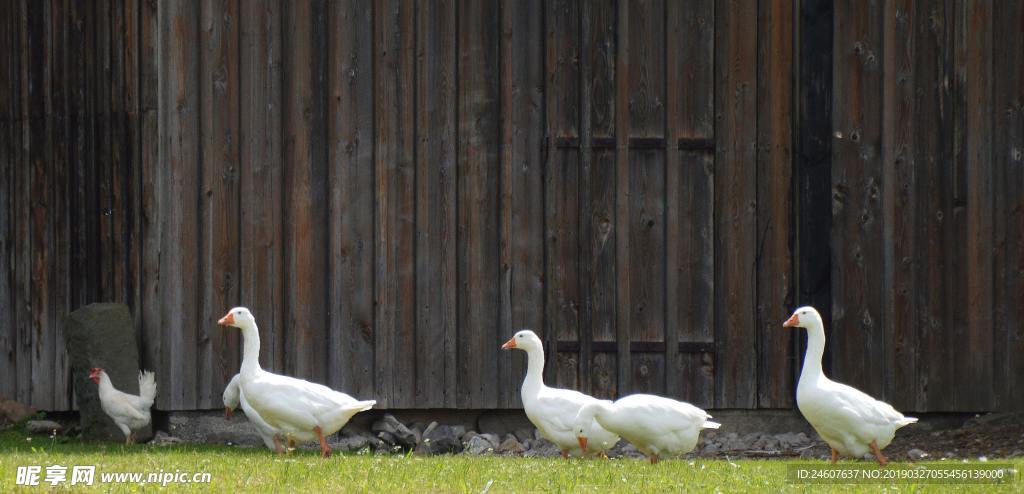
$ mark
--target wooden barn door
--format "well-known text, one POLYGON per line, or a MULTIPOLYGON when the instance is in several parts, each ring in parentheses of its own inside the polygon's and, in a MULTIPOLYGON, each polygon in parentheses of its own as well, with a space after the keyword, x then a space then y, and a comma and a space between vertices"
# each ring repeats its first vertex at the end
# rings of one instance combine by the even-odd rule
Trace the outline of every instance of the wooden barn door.
POLYGON ((548 382, 610 398, 638 391, 664 394, 709 407, 787 406, 792 400, 791 335, 778 329, 790 298, 790 211, 791 135, 792 5, 750 2, 637 0, 581 2, 569 0, 547 2, 546 172, 545 176, 547 311, 548 382))

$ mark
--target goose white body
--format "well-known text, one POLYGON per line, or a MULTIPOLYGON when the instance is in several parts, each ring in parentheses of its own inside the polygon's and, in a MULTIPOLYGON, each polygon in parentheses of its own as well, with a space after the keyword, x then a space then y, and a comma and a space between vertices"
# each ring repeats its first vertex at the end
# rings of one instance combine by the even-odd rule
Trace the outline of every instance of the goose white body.
POLYGON ((237 327, 242 331, 244 349, 239 381, 240 398, 244 398, 243 407, 247 414, 252 410, 272 430, 298 441, 321 440, 321 450, 324 456, 329 455, 330 450, 321 438, 337 432, 357 413, 370 409, 376 404, 374 400, 360 401, 346 394, 312 382, 268 372, 261 368, 258 360, 260 344, 258 328, 250 312, 244 308, 234 308, 219 323, 237 327))
MULTIPOLYGON (((823 372, 821 362, 825 344, 823 323, 819 313, 811 307, 804 307, 797 310, 784 326, 806 328, 808 336, 808 343, 797 391, 797 405, 802 414, 828 445, 842 455, 858 458, 874 453, 871 447, 873 441, 880 451, 891 443, 898 428, 917 422, 918 418, 906 417, 888 404, 878 400, 850 386, 830 380, 823 372)), ((885 458, 878 452, 879 462, 884 464, 885 458)))
POLYGON ((646 394, 634 394, 620 399, 614 402, 606 401, 586 405, 579 413, 576 430, 578 436, 589 438, 590 434, 586 425, 587 421, 594 420, 604 428, 625 438, 654 462, 661 456, 672 456, 690 452, 696 447, 701 429, 719 429, 720 424, 710 421, 711 416, 705 411, 691 404, 659 396, 646 394))
POLYGON ((280 432, 268 425, 247 402, 241 392, 240 383, 241 374, 236 374, 227 385, 222 396, 225 407, 234 410, 240 406, 248 419, 254 426, 263 441, 268 449, 275 450, 274 438, 280 432))
POLYGON ((580 409, 585 405, 599 400, 578 391, 548 387, 543 382, 544 355, 541 340, 532 331, 524 330, 517 333, 502 348, 524 350, 527 354, 528 368, 521 390, 521 396, 525 412, 530 421, 537 427, 543 437, 556 445, 563 451, 563 455, 570 454, 574 455, 601 454, 615 445, 620 438, 594 422, 593 437, 585 452, 579 444, 574 431, 575 419, 580 409))

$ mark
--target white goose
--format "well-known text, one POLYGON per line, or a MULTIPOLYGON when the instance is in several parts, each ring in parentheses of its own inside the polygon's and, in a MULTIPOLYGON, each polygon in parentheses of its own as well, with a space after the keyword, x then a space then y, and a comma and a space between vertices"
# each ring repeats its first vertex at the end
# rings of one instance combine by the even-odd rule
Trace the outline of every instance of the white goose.
POLYGON ((271 427, 248 404, 241 392, 240 385, 241 374, 236 374, 230 381, 223 393, 222 397, 225 408, 225 417, 230 418, 235 408, 237 408, 240 404, 246 416, 255 427, 258 433, 268 449, 274 450, 278 453, 283 453, 279 442, 274 441, 279 435, 278 431, 271 427))
POLYGON ((801 327, 807 329, 808 343, 797 391, 797 405, 802 414, 831 448, 831 462, 836 463, 839 454, 861 458, 871 452, 881 466, 888 462, 881 450, 891 442, 897 429, 916 422, 917 418, 905 416, 886 403, 877 400, 855 388, 827 379, 822 370, 821 361, 825 345, 825 335, 821 315, 812 307, 801 307, 784 323, 783 327, 801 327))
POLYGON ((531 330, 521 330, 502 345, 502 349, 518 349, 526 352, 528 359, 528 370, 521 389, 521 395, 526 415, 544 437, 559 447, 564 458, 568 458, 570 453, 581 455, 588 453, 604 455, 606 450, 614 446, 618 441, 619 437, 596 424, 591 424, 592 430, 588 447, 582 447, 576 438, 574 431, 575 417, 585 404, 600 401, 577 391, 547 387, 543 382, 544 355, 541 339, 531 330))
MULTIPOLYGON (((258 362, 260 343, 259 332, 251 312, 243 307, 236 307, 217 322, 221 325, 241 328, 244 348, 240 376, 240 390, 249 407, 271 427, 291 440, 308 441, 319 440, 322 457, 328 457, 331 451, 324 438, 342 428, 354 414, 372 408, 376 401, 358 401, 348 395, 319 384, 264 371, 258 362)), ((281 451, 279 439, 274 435, 275 450, 281 451)))
POLYGON ((688 403, 650 394, 633 394, 613 402, 606 400, 591 402, 582 407, 576 419, 576 432, 581 448, 587 446, 595 422, 606 429, 622 436, 647 456, 652 464, 657 463, 661 455, 677 455, 692 451, 697 444, 700 431, 704 429, 718 429, 721 425, 707 419, 712 418, 707 412, 688 403))

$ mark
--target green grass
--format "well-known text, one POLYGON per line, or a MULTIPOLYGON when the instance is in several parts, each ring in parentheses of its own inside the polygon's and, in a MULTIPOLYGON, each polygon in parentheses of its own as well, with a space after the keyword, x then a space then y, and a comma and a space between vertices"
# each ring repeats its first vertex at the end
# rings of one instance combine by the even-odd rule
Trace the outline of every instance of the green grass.
MULTIPOLYGON (((285 457, 274 456, 267 450, 202 445, 156 446, 84 443, 59 437, 29 436, 19 431, 0 432, 0 492, 42 492, 50 490, 83 490, 65 483, 55 489, 45 483, 37 487, 15 486, 17 466, 41 465, 44 475, 47 465, 96 465, 96 479, 92 491, 137 492, 154 490, 152 485, 99 483, 101 472, 208 472, 213 480, 208 484, 171 484, 160 492, 210 492, 438 492, 479 493, 489 485, 488 493, 523 492, 880 492, 1024 492, 1024 483, 1019 479, 1011 485, 915 485, 911 484, 817 485, 786 483, 786 464, 808 462, 795 460, 667 460, 653 466, 640 459, 593 460, 581 459, 450 456, 422 457, 407 455, 337 454, 324 461, 313 452, 301 451, 285 457)), ((1024 457, 1011 460, 1018 472, 1024 471, 1024 457)), ((826 465, 821 460, 811 462, 826 465)))

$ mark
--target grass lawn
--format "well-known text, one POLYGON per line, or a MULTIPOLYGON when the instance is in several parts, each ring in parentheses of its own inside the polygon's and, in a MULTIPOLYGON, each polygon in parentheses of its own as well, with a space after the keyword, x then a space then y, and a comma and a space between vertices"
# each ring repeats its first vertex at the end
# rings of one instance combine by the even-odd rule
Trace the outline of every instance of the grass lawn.
MULTIPOLYGON (((287 492, 451 492, 468 493, 537 492, 681 492, 878 492, 884 489, 890 492, 1024 492, 1019 472, 1024 471, 1024 458, 989 463, 1014 463, 1019 479, 1011 485, 930 485, 914 484, 810 485, 786 482, 786 464, 809 462, 794 460, 667 460, 653 466, 642 460, 628 459, 599 460, 581 459, 453 456, 423 457, 407 455, 337 454, 325 461, 312 452, 302 451, 280 458, 263 449, 247 449, 222 446, 184 445, 165 447, 83 443, 59 437, 33 436, 30 442, 22 431, 0 431, 0 492, 41 492, 53 490, 135 492, 155 490, 153 484, 99 482, 101 474, 115 472, 161 472, 210 473, 210 484, 170 484, 160 491, 287 492), (93 487, 70 486, 71 466, 96 465, 93 487), (41 465, 40 486, 15 486, 18 466, 41 465), (44 481, 48 465, 65 465, 68 479, 55 488, 44 481)), ((826 464, 819 460, 812 464, 826 464)))

